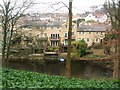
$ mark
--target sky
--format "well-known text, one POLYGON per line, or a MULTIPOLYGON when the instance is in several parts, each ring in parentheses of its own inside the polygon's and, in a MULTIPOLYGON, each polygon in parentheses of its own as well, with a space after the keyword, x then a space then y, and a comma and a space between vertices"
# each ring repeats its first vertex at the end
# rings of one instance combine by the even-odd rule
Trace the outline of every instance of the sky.
MULTIPOLYGON (((35 5, 35 7, 33 7, 34 9, 35 10, 42 13, 43 11, 43 13, 46 12, 62 12, 60 13, 64 12, 68 12, 68 9, 65 7, 64 6, 64 5, 65 3, 68 7, 69 5, 69 0, 44 0, 45 1, 39 0, 33 0, 36 2, 41 4, 35 5), (54 6, 52 5, 55 4, 58 2, 59 2, 62 1, 64 3, 63 5, 62 3, 55 5, 54 6), (53 6, 53 7, 51 9, 50 5, 51 6, 53 6), (60 9, 58 8, 62 7, 64 7, 62 8, 60 9), (55 9, 59 9, 58 11, 55 9)), ((105 0, 73 0, 73 10, 72 8, 73 14, 79 13, 83 13, 87 11, 90 11, 93 10, 89 7, 94 6, 102 6, 104 4, 105 0)))
MULTIPOLYGON (((59 13, 67 13, 68 12, 68 8, 66 6, 65 8, 65 4, 67 6, 69 6, 69 0, 31 0, 35 3, 37 3, 29 9, 28 12, 33 13, 39 12, 40 13, 46 13, 47 12, 54 13, 58 12, 59 13), (64 3, 60 3, 56 5, 55 4, 59 2, 60 2, 61 1, 64 3)), ((94 6, 102 6, 104 4, 105 0, 73 0, 73 10, 72 8, 73 14, 79 13, 83 13, 87 11, 91 11, 92 9, 89 7, 94 6)), ((0 3, 2 3, 2 0, 0 0, 0 3)), ((19 2, 23 0, 18 0, 19 2)), ((11 0, 13 1, 15 0, 11 0)))

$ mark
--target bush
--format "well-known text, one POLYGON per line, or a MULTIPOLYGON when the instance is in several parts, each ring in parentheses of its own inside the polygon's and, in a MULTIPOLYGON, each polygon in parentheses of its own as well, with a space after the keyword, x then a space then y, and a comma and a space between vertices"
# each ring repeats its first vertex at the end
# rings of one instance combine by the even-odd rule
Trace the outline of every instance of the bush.
POLYGON ((55 48, 54 46, 54 51, 57 52, 59 51, 59 47, 57 45, 55 48))
POLYGON ((87 46, 87 45, 84 40, 79 40, 81 41, 76 41, 72 42, 72 48, 73 46, 72 52, 75 53, 76 53, 77 57, 77 58, 82 56, 86 54, 87 46))
POLYGON ((48 49, 51 53, 53 51, 53 47, 49 46, 48 49))

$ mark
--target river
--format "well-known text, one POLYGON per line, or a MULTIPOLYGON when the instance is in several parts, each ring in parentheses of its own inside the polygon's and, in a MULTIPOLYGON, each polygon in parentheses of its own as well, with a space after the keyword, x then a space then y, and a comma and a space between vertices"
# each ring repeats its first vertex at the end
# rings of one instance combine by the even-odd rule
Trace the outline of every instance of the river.
MULTIPOLYGON (((64 62, 42 62, 44 63, 34 62, 32 60, 32 62, 28 60, 20 60, 22 61, 17 62, 19 61, 10 61, 9 64, 9 68, 14 69, 20 70, 31 71, 35 72, 44 73, 51 75, 55 75, 64 76, 65 74, 65 67, 66 63, 64 62)), ((86 61, 82 60, 84 61, 72 61, 71 64, 71 76, 74 78, 88 79, 99 78, 108 77, 112 77, 112 70, 106 68, 100 65, 104 65, 103 64, 99 65, 95 64, 93 64, 93 62, 86 61)))

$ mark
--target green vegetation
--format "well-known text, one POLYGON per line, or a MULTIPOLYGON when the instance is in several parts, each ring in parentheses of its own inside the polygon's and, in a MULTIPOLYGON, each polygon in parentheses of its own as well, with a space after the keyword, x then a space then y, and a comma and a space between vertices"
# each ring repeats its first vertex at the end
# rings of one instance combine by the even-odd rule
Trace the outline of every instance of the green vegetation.
POLYGON ((89 23, 94 23, 96 21, 92 20, 89 20, 85 22, 89 23))
POLYGON ((84 40, 79 40, 81 41, 76 41, 72 42, 72 48, 73 46, 72 52, 75 53, 76 53, 76 57, 78 58, 86 54, 87 46, 87 45, 84 40))
POLYGON ((78 24, 85 21, 85 19, 78 19, 77 21, 73 21, 75 24, 76 22, 78 27, 80 25, 78 24))
POLYGON ((59 47, 57 45, 55 48, 54 46, 54 51, 57 52, 59 51, 59 47))
POLYGON ((55 47, 49 46, 47 51, 50 52, 58 52, 59 51, 59 47, 57 46, 55 47))
POLYGON ((3 71, 3 79, 2 77, 3 84, 2 82, 3 88, 118 88, 118 82, 119 84, 118 80, 110 81, 94 80, 87 80, 77 79, 73 78, 69 80, 66 79, 66 77, 58 76, 52 76, 45 74, 41 74, 34 72, 23 71, 8 69, 4 68, 3 71))
POLYGON ((49 51, 53 51, 53 47, 49 46, 48 49, 49 51))
POLYGON ((102 58, 106 56, 104 56, 98 55, 94 55, 86 58, 102 58))
POLYGON ((54 56, 49 56, 49 58, 58 58, 58 56, 56 56, 52 55, 54 56))

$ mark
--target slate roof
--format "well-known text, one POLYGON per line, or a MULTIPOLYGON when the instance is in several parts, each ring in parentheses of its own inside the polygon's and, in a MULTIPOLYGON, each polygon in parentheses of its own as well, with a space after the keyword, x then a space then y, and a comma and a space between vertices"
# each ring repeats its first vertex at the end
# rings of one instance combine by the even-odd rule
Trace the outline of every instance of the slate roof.
POLYGON ((52 27, 63 26, 61 25, 65 22, 61 21, 55 21, 53 22, 49 22, 47 23, 47 27, 52 27))
POLYGON ((98 26, 82 26, 77 28, 77 32, 83 31, 81 32, 87 32, 91 31, 92 32, 105 31, 111 27, 109 26, 105 26, 101 25, 103 26, 100 25, 98 26))
POLYGON ((26 22, 21 25, 21 27, 25 27, 29 26, 30 27, 43 27, 47 26, 47 22, 43 22, 42 21, 38 22, 37 23, 35 22, 26 22))
POLYGON ((28 27, 26 26, 33 27, 56 27, 63 26, 61 25, 65 22, 61 21, 48 22, 38 21, 40 22, 28 22, 23 24, 22 27, 28 27))

